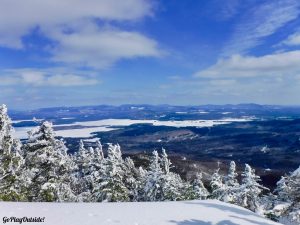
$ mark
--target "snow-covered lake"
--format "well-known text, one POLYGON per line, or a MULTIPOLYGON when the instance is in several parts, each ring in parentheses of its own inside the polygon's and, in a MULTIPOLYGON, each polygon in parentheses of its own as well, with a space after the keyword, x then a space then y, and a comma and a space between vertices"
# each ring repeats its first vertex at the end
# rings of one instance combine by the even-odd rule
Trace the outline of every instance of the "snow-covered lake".
MULTIPOLYGON (((21 218, 25 217, 40 217, 45 221, 33 224, 50 225, 274 225, 279 224, 261 217, 252 212, 240 207, 215 200, 199 200, 197 201, 158 202, 141 202, 119 203, 32 203, 0 202, 0 213, 1 219, 13 217, 21 218)), ((7 222, 7 224, 20 224, 16 223, 7 222)))
MULTIPOLYGON (((226 118, 218 120, 194 120, 172 121, 146 120, 117 119, 107 119, 94 121, 76 122, 67 124, 63 124, 55 125, 54 123, 54 127, 57 136, 79 138, 85 138, 92 137, 94 132, 105 132, 117 129, 121 129, 121 127, 129 126, 135 124, 150 124, 154 126, 167 126, 180 128, 181 127, 211 127, 217 125, 221 125, 228 124, 234 122, 244 122, 252 120, 252 118, 226 118)), ((31 130, 34 127, 16 127, 15 130, 14 136, 18 138, 23 139, 27 138, 27 132, 31 130)), ((17 122, 22 122, 21 120, 17 122)))

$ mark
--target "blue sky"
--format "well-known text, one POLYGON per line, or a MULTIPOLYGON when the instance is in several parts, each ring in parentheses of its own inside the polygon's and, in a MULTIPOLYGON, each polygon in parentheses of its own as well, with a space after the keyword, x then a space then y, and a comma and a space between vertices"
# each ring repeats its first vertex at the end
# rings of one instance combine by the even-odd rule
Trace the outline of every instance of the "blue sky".
POLYGON ((159 0, 35 0, 0 0, 0 102, 14 109, 27 109, 56 106, 70 106, 104 104, 166 104, 185 105, 245 103, 300 105, 300 2, 296 0, 276 0, 270 1, 256 0, 159 0))

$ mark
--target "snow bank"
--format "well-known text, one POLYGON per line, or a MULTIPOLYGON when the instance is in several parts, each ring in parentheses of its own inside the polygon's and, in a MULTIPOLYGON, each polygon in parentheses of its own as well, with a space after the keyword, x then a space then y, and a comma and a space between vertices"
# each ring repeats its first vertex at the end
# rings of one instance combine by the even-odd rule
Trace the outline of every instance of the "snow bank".
MULTIPOLYGON (((279 224, 263 218, 247 210, 237 206, 228 204, 214 200, 205 200, 201 201, 164 202, 147 202, 125 203, 14 203, 0 202, 0 214, 1 218, 20 217, 38 217, 45 218, 43 223, 35 223, 33 224, 54 225, 266 225, 279 224)), ((11 224, 9 221, 7 224, 11 224)))

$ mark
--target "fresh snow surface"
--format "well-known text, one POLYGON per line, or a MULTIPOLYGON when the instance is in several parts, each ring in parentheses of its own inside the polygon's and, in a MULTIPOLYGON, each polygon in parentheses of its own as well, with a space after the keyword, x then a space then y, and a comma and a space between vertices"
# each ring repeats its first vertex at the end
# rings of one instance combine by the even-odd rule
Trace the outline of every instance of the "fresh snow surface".
MULTIPOLYGON (((95 126, 127 126, 135 124, 151 124, 155 126, 161 126, 182 127, 210 127, 215 125, 226 124, 234 122, 244 122, 249 121, 252 119, 250 118, 223 118, 225 119, 213 120, 190 120, 174 121, 170 121, 148 120, 142 120, 120 119, 107 119, 94 121, 78 122, 73 123, 68 125, 95 126)), ((60 126, 66 126, 66 124, 61 124, 63 125, 56 125, 57 127, 60 126)))
MULTIPOLYGON (((252 120, 254 118, 227 118, 216 120, 194 120, 172 121, 146 120, 117 119, 106 119, 94 121, 74 122, 75 123, 54 125, 54 129, 60 127, 64 128, 56 131, 56 135, 64 137, 85 138, 91 137, 93 132, 104 132, 113 130, 120 129, 115 127, 120 127, 129 126, 135 124, 150 124, 154 126, 167 126, 180 128, 183 127, 211 127, 217 125, 221 125, 228 124, 234 122, 244 122, 252 120), (78 128, 80 126, 83 128, 78 128), (73 128, 74 125, 76 128, 73 128)), ((31 130, 34 127, 16 127, 14 136, 20 139, 24 139, 28 137, 27 132, 31 130)))
POLYGON ((197 113, 202 114, 208 114, 210 112, 204 111, 200 111, 197 113))
POLYGON ((20 120, 14 120, 11 122, 15 123, 28 122, 41 121, 44 119, 40 119, 32 118, 34 119, 20 120))
MULTIPOLYGON (((113 130, 115 130, 115 128, 103 127, 88 127, 90 128, 82 127, 84 128, 76 129, 69 129, 59 130, 55 131, 56 136, 64 137, 77 138, 88 138, 92 136, 93 136, 92 133, 97 132, 105 132, 113 130)), ((24 139, 28 138, 28 132, 34 128, 35 127, 18 127, 13 129, 15 129, 15 132, 13 133, 14 137, 20 139, 24 139)), ((54 128, 56 127, 55 125, 54 128)))
POLYGON ((56 136, 67 137, 78 138, 82 137, 83 138, 87 138, 92 136, 92 133, 97 132, 105 132, 113 130, 115 130, 114 128, 104 127, 92 127, 90 128, 72 129, 61 130, 55 131, 56 135, 56 136))
POLYGON ((14 120, 11 122, 15 123, 28 122, 33 122, 33 120, 32 119, 28 120, 30 119, 26 120, 14 120))
POLYGON ((187 114, 189 112, 183 112, 179 111, 181 112, 174 112, 177 114, 187 114))
POLYGON ((224 203, 214 200, 197 201, 163 202, 105 203, 24 203, 0 202, 0 214, 1 218, 8 217, 45 217, 44 223, 35 223, 33 224, 54 225, 272 225, 279 224, 261 217, 252 212, 237 206, 224 203))

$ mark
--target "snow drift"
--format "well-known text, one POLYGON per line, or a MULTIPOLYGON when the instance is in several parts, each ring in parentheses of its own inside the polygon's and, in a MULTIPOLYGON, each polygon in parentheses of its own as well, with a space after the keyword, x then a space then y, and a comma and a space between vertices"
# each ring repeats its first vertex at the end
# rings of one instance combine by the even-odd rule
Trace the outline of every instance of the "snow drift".
MULTIPOLYGON (((116 203, 45 203, 3 202, 0 203, 0 215, 2 219, 5 217, 9 219, 11 217, 21 218, 26 217, 37 217, 44 218, 44 222, 34 224, 53 225, 119 225, 271 225, 279 224, 261 217, 250 211, 240 207, 215 200, 197 200, 193 201, 161 202, 138 202, 116 203)), ((7 224, 11 224, 9 221, 7 224)))

